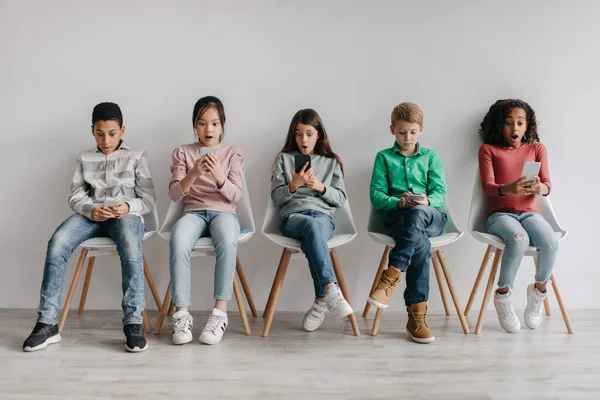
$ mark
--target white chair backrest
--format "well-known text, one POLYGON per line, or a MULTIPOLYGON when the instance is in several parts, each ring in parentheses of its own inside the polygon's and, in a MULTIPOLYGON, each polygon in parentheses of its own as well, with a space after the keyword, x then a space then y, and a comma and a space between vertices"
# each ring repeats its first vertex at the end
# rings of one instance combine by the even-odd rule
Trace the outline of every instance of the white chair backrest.
MULTIPOLYGON (((385 226, 383 221, 384 211, 374 209, 371 205, 368 224, 367 228, 368 232, 381 234, 388 235, 388 231, 385 226)), ((461 233, 461 231, 458 227, 455 220, 449 207, 448 201, 447 199, 444 205, 443 204, 442 210, 447 216, 447 221, 446 225, 444 229, 444 233, 461 233)))
POLYGON ((157 208, 155 204, 152 210, 149 214, 146 214, 143 216, 145 229, 147 233, 152 233, 156 232, 159 228, 159 220, 157 208))
MULTIPOLYGON (((245 231, 255 233, 255 225, 252 212, 249 193, 247 186, 245 176, 243 179, 243 185, 241 197, 236 208, 236 213, 240 221, 240 228, 245 231)), ((184 206, 184 202, 181 200, 177 202, 171 201, 164 221, 159 233, 170 233, 174 225, 183 214, 184 206)))
MULTIPOLYGON (((489 197, 484 194, 480 178, 479 168, 477 168, 475 173, 473 189, 471 200, 469 216, 468 228, 470 232, 478 232, 487 233, 486 225, 490 203, 489 197)), ((560 226, 552 206, 549 196, 536 196, 536 204, 541 214, 551 226, 555 232, 566 235, 567 231, 560 226)))
MULTIPOLYGON (((344 205, 336 209, 333 216, 333 221, 335 225, 335 229, 334 234, 353 234, 357 233, 355 225, 353 220, 349 200, 344 205)), ((279 216, 279 207, 275 206, 271 198, 269 197, 265 218, 263 223, 262 232, 264 234, 269 234, 282 235, 279 228, 281 219, 279 216)))

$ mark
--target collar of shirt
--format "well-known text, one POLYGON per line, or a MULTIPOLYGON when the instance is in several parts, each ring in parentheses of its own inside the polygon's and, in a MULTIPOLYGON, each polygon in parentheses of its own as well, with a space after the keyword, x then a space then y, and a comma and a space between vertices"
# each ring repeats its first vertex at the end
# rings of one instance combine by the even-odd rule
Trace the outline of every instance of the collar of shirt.
POLYGON ((417 142, 416 146, 417 152, 410 156, 407 156, 401 152, 397 142, 394 142, 394 144, 392 148, 395 153, 400 155, 404 157, 409 157, 422 154, 421 153, 421 148, 419 143, 417 142))
MULTIPOLYGON (((119 150, 130 150, 130 148, 128 144, 123 140, 121 138, 121 140, 118 147, 117 147, 113 153, 119 150)), ((103 152, 98 146, 96 152, 97 153, 103 153, 103 152)))

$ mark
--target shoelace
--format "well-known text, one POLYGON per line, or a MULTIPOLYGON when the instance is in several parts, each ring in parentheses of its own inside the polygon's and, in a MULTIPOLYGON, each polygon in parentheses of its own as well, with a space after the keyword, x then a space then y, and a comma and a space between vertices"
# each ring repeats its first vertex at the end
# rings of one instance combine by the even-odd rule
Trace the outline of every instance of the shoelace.
POLYGON ((505 317, 511 317, 511 319, 514 315, 514 312, 510 304, 511 303, 503 302, 501 304, 501 311, 503 315, 503 319, 505 317))
POLYGON ((541 306, 543 302, 543 301, 536 297, 535 296, 531 304, 530 308, 533 314, 538 315, 536 314, 541 314, 541 306))
POLYGON ((208 321, 204 329, 205 330, 211 332, 213 335, 224 323, 225 325, 225 318, 220 316, 217 316, 213 314, 210 314, 208 321))
POLYGON ((426 312, 413 312, 411 309, 412 316, 414 321, 417 326, 423 325, 428 326, 426 322, 426 312))
POLYGON ((378 284, 378 289, 383 289, 386 293, 388 295, 392 292, 395 287, 398 280, 397 279, 395 280, 386 275, 387 274, 382 274, 380 280, 378 284))
POLYGON ((191 330, 192 328, 192 323, 188 315, 186 315, 181 318, 178 319, 173 322, 174 326, 174 332, 182 332, 189 329, 191 330))

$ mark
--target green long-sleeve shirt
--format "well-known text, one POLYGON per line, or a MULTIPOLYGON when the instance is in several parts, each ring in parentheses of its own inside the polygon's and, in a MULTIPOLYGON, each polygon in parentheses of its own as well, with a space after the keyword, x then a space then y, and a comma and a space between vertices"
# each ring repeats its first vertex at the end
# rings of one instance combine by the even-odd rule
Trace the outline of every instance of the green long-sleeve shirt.
POLYGON ((421 147, 417 143, 417 153, 411 156, 405 156, 400 150, 396 142, 392 147, 378 152, 374 164, 370 187, 370 197, 373 208, 383 210, 396 210, 399 200, 405 192, 412 192, 416 194, 426 194, 432 207, 441 210, 446 198, 446 186, 443 166, 440 157, 434 150, 421 147))

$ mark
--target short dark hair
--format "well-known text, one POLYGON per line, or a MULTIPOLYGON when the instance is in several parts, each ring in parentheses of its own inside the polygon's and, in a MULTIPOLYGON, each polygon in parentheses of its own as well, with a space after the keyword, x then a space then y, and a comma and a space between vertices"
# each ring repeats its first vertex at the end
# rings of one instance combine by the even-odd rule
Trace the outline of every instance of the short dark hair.
POLYGON ((116 121, 121 128, 123 124, 123 118, 122 113, 120 108, 117 104, 110 102, 104 102, 96 105, 93 110, 92 115, 92 127, 98 121, 110 121, 108 120, 116 121))

